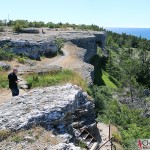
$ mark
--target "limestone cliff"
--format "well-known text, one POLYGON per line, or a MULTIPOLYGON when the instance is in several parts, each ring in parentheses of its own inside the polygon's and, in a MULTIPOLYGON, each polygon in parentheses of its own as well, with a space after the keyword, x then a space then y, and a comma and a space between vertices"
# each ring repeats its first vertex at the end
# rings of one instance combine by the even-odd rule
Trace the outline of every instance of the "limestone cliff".
MULTIPOLYGON (((6 36, 2 36, 4 37, 0 39, 0 47, 6 47, 5 50, 10 50, 15 53, 20 55, 24 55, 27 56, 32 59, 40 60, 40 56, 46 55, 44 56, 49 57, 50 57, 56 54, 58 50, 58 46, 55 41, 56 38, 59 38, 64 39, 65 44, 66 43, 70 43, 69 46, 64 46, 63 51, 66 56, 61 58, 58 64, 54 60, 53 65, 57 65, 64 68, 68 68, 80 73, 85 80, 86 80, 89 85, 93 84, 94 72, 94 66, 90 65, 89 63, 91 58, 96 54, 97 54, 97 46, 101 47, 101 48, 106 56, 108 54, 105 50, 105 45, 106 35, 104 32, 84 31, 53 31, 47 30, 46 29, 45 34, 38 33, 40 34, 24 34, 26 33, 14 35, 12 34, 6 36), (69 56, 67 54, 69 53, 70 59, 71 61, 67 62, 64 58, 69 56), (76 57, 76 60, 72 58, 76 57)), ((28 69, 25 65, 23 68, 19 68, 19 72, 25 72, 23 71, 21 70, 27 70, 26 72, 32 72, 38 67, 32 66, 34 67, 28 67, 28 69)), ((49 63, 48 64, 44 64, 45 68, 53 68, 48 66, 53 64, 49 63)), ((38 66, 42 71, 43 69, 43 65, 42 66, 38 66)))
POLYGON ((32 34, 19 34, 15 35, 11 34, 0 38, 0 47, 2 47, 5 45, 7 45, 7 49, 12 49, 10 50, 17 54, 23 54, 31 58, 39 60, 41 55, 49 56, 49 57, 54 55, 56 54, 58 50, 58 46, 56 45, 55 40, 57 38, 61 38, 65 40, 66 41, 71 41, 78 46, 83 48, 86 49, 85 58, 84 56, 84 61, 88 62, 91 57, 97 53, 97 45, 98 45, 104 50, 105 45, 105 41, 106 35, 104 32, 98 32, 90 31, 92 32, 84 31, 52 31, 46 30, 45 34, 40 34, 36 35, 32 34))

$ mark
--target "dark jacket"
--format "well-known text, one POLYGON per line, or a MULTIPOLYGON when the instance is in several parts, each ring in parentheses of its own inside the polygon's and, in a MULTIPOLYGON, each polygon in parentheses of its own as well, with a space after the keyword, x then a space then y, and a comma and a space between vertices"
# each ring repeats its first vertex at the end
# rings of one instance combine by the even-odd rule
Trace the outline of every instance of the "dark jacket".
POLYGON ((15 73, 11 73, 8 75, 9 83, 9 87, 10 89, 15 88, 17 88, 17 83, 16 82, 18 79, 16 74, 15 73))

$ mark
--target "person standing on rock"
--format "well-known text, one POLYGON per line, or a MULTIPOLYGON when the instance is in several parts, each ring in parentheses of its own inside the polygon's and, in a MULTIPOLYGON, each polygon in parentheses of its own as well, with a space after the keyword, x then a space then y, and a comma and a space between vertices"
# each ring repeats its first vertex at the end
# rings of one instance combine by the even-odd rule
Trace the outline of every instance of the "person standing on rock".
POLYGON ((14 67, 12 74, 11 72, 8 76, 9 84, 9 88, 10 88, 12 92, 12 96, 18 96, 19 95, 19 91, 17 83, 19 82, 19 78, 18 80, 16 73, 17 75, 18 70, 15 68, 14 67))

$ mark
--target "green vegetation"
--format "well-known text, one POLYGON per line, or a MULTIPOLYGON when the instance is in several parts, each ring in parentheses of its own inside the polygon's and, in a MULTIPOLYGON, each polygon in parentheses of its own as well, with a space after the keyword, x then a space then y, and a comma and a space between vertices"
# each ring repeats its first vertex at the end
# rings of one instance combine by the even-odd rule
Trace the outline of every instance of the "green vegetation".
POLYGON ((24 64, 25 63, 25 59, 28 57, 26 57, 21 53, 17 55, 14 54, 8 46, 9 45, 5 45, 1 48, 0 49, 0 61, 11 61, 15 59, 20 63, 24 64))
POLYGON ((42 21, 36 21, 30 22, 27 20, 9 20, 9 22, 8 22, 5 20, 0 20, 0 26, 6 26, 6 25, 10 27, 13 27, 13 30, 16 32, 21 32, 23 28, 28 28, 32 27, 39 28, 43 27, 56 28, 72 28, 78 30, 90 30, 99 31, 103 31, 104 29, 99 27, 99 26, 93 24, 89 25, 82 24, 80 25, 65 23, 60 23, 62 22, 57 23, 53 23, 51 22, 45 23, 42 21))
POLYGON ((0 61, 3 60, 7 60, 9 61, 14 60, 12 59, 16 57, 15 56, 11 51, 7 51, 8 47, 6 44, 3 48, 0 48, 0 61))
POLYGON ((22 64, 25 64, 25 58, 21 57, 18 56, 17 59, 18 62, 22 64))
POLYGON ((24 140, 25 139, 21 136, 19 136, 17 135, 13 137, 12 140, 14 142, 18 143, 24 140))
POLYGON ((30 88, 33 87, 43 87, 55 85, 66 83, 71 82, 69 83, 75 84, 82 87, 85 91, 88 91, 88 87, 86 83, 81 77, 80 75, 70 70, 64 70, 62 71, 56 72, 52 72, 44 74, 32 74, 25 77, 27 82, 28 82, 28 84, 30 88))
POLYGON ((2 72, 4 71, 2 69, 0 72, 0 88, 7 88, 8 86, 8 81, 6 72, 2 72))
POLYGON ((60 49, 63 48, 64 44, 64 40, 60 38, 57 38, 56 37, 55 42, 58 48, 58 54, 63 55, 64 55, 63 51, 60 49))
POLYGON ((150 76, 149 72, 150 52, 150 41, 148 40, 124 34, 121 35, 114 33, 108 31, 106 48, 109 53, 109 57, 107 58, 104 57, 102 52, 98 47, 98 55, 94 56, 91 61, 95 68, 94 81, 95 86, 93 86, 92 90, 92 96, 94 97, 95 101, 97 120, 107 123, 111 120, 111 123, 118 127, 120 134, 116 133, 113 134, 113 140, 118 143, 122 145, 126 149, 132 149, 133 144, 130 142, 140 138, 149 138, 150 134, 149 133, 150 128, 149 125, 150 119, 142 116, 145 110, 141 104, 141 110, 133 103, 139 101, 143 103, 147 101, 148 97, 143 94, 143 89, 148 89, 150 86, 150 82, 148 76, 150 76), (120 99, 127 100, 129 105, 124 104, 119 102, 120 99), (116 101, 114 98, 112 97, 116 97, 116 101))
POLYGON ((118 84, 116 83, 120 84, 115 80, 117 79, 113 79, 115 78, 109 76, 108 73, 102 70, 102 78, 106 86, 112 88, 112 89, 116 89, 117 87, 115 84, 115 83, 118 84), (114 82, 111 81, 112 79, 113 81, 114 82))
MULTIPOLYGON (((78 74, 73 72, 69 70, 64 70, 60 72, 56 72, 38 75, 36 74, 29 75, 26 79, 30 87, 45 86, 67 83, 69 82, 81 86, 84 90, 89 92, 95 100, 97 120, 102 121, 108 123, 110 120, 112 124, 118 127, 120 134, 116 133, 113 133, 114 141, 122 145, 126 149, 132 149, 131 141, 136 139, 141 138, 145 139, 150 137, 150 129, 149 125, 150 119, 143 116, 145 109, 144 107, 139 108, 133 103, 143 102, 144 106, 148 101, 149 103, 149 98, 143 94, 143 89, 150 89, 150 79, 149 81, 150 74, 149 70, 150 54, 150 41, 143 38, 130 35, 114 33, 110 31, 107 31, 107 36, 106 49, 109 53, 109 57, 107 58, 103 56, 102 50, 98 47, 98 54, 94 56, 91 60, 91 64, 94 65, 94 86, 89 90, 85 82, 78 74), (127 105, 124 104, 126 101, 127 105), (122 101, 120 104, 120 99, 122 101)), ((68 28, 72 28, 78 30, 85 30, 104 31, 104 29, 92 24, 93 25, 78 25, 66 23, 60 23, 62 22, 56 24, 51 22, 45 23, 41 21, 39 22, 29 22, 26 20, 18 20, 14 21, 10 20, 7 25, 14 28, 14 30, 19 32, 24 28, 31 27, 68 28)), ((11 60, 15 57, 10 53, 6 54, 2 48, 0 50, 0 60, 11 60)), ((0 78, 0 87, 4 87, 7 85, 4 83, 7 79, 6 76, 2 74, 0 78)), ((60 51, 63 46, 63 42, 62 39, 56 39, 55 41, 60 51)), ((6 25, 6 21, 0 21, 0 27, 6 25)), ((19 62, 24 63, 23 59, 18 58, 19 62)), ((16 141, 21 140, 16 138, 16 141)), ((82 148, 82 142, 81 145, 82 148)))
POLYGON ((10 131, 4 130, 0 130, 0 142, 5 139, 9 137, 11 133, 10 131))
POLYGON ((101 87, 95 86, 92 89, 92 93, 95 100, 96 111, 97 117, 97 121, 108 123, 109 123, 110 120, 112 124, 116 125, 119 129, 121 133, 121 136, 115 134, 114 137, 115 141, 122 144, 125 148, 128 148, 130 145, 130 141, 134 139, 143 138, 149 138, 149 132, 150 128, 149 125, 150 119, 149 119, 142 117, 142 110, 136 109, 131 109, 126 105, 120 104, 115 100, 112 97, 113 93, 111 89, 105 86, 99 86, 101 87))
POLYGON ((87 147, 85 143, 81 141, 79 141, 79 147, 82 149, 87 149, 87 147))

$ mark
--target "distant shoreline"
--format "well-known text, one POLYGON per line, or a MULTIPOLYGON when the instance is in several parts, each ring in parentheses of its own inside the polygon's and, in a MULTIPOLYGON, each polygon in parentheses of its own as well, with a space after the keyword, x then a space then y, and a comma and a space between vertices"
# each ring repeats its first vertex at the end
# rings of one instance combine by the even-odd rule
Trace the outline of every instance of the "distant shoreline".
POLYGON ((150 28, 130 28, 116 27, 105 27, 107 28, 103 28, 109 31, 111 31, 119 34, 126 33, 128 35, 133 35, 138 37, 142 36, 140 37, 145 38, 148 40, 150 40, 150 28))

